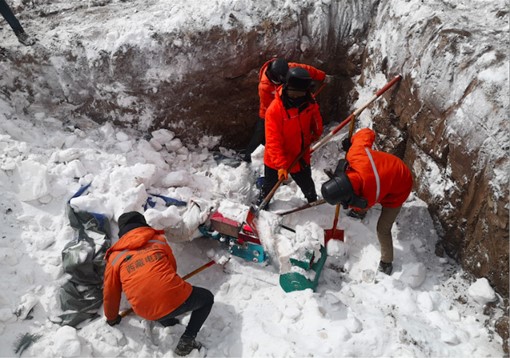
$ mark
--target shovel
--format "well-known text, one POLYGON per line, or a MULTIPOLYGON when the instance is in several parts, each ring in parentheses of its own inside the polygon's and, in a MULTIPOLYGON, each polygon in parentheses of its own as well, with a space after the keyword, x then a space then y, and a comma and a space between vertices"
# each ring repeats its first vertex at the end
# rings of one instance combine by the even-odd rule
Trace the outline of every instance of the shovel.
MULTIPOLYGON (((344 241, 344 232, 343 230, 339 230, 337 229, 337 225, 339 218, 340 208, 340 204, 336 205, 335 215, 332 228, 330 229, 325 229, 324 232, 324 243, 327 247, 327 243, 331 240, 335 240, 344 241)), ((294 233, 296 233, 297 232, 293 229, 287 226, 282 224, 281 227, 285 229, 294 233)))
MULTIPOLYGON (((279 281, 282 288, 285 292, 291 292, 300 290, 304 290, 309 288, 315 291, 317 287, 321 273, 327 258, 327 245, 330 240, 338 240, 343 241, 343 231, 336 230, 336 224, 338 220, 339 210, 339 206, 338 204, 335 219, 334 227, 331 229, 332 233, 327 233, 331 230, 325 230, 324 245, 320 249, 320 257, 316 262, 312 256, 310 262, 304 262, 289 260, 296 266, 303 268, 308 271, 312 270, 316 273, 313 279, 309 278, 298 272, 290 272, 280 275, 279 281)), ((286 226, 282 225, 283 228, 295 232, 294 230, 286 226)))
MULTIPOLYGON (((258 231, 256 225, 255 220, 258 216, 261 210, 264 208, 274 195, 276 191, 285 179, 283 178, 278 180, 278 181, 264 199, 261 203, 258 208, 252 205, 249 210, 246 220, 246 224, 251 227, 255 235, 258 237, 258 231)), ((303 156, 308 148, 304 148, 288 168, 287 173, 291 170, 303 156)))
POLYGON ((324 239, 325 245, 327 245, 328 241, 334 239, 332 240, 337 240, 344 241, 344 232, 343 230, 339 230, 337 229, 337 225, 339 217, 340 209, 340 204, 337 204, 336 207, 335 211, 335 215, 332 228, 330 229, 326 229, 324 239))
POLYGON ((315 151, 321 147, 325 144, 348 123, 352 121, 356 117, 360 115, 362 111, 378 98, 396 83, 401 80, 402 76, 401 75, 397 75, 389 82, 383 87, 379 90, 376 93, 369 101, 359 108, 357 109, 351 114, 342 122, 334 128, 325 136, 320 140, 313 144, 311 148, 311 152, 315 151))
POLYGON ((310 208, 318 206, 323 204, 326 203, 325 199, 320 199, 316 201, 311 203, 308 203, 300 207, 285 211, 274 213, 281 216, 283 216, 310 208))
MULTIPOLYGON (((327 242, 332 239, 344 241, 344 230, 337 230, 337 225, 339 217, 340 211, 340 204, 337 204, 336 206, 334 219, 332 229, 325 230, 325 245, 327 245, 327 242)), ((355 117, 353 113, 353 117, 350 123, 348 138, 352 137, 354 131, 356 115, 355 117)), ((334 177, 332 173, 327 171, 326 173, 330 178, 334 177)), ((347 152, 346 155, 347 157, 347 152)))
MULTIPOLYGON (((350 122, 349 135, 351 138, 354 130, 355 118, 360 115, 362 111, 378 98, 396 83, 401 80, 402 76, 401 75, 397 75, 389 82, 386 85, 376 92, 376 94, 366 103, 363 106, 356 110, 350 115, 342 122, 330 131, 330 133, 314 144, 311 148, 311 153, 323 146, 325 144, 337 133, 346 125, 350 122)), ((325 203, 325 199, 320 199, 312 203, 306 204, 300 207, 286 211, 277 213, 279 215, 283 216, 303 210, 308 208, 317 206, 325 203)), ((334 224, 334 228, 336 228, 336 224, 334 224)))
MULTIPOLYGON (((335 134, 339 132, 343 127, 353 121, 366 108, 396 83, 401 80, 402 76, 401 75, 397 75, 374 95, 370 100, 351 114, 343 121, 334 128, 324 137, 311 146, 310 153, 312 153, 331 140, 335 134)), ((263 201, 258 208, 251 206, 246 219, 246 223, 253 229, 254 233, 258 236, 258 232, 256 227, 255 220, 258 216, 259 212, 264 208, 271 199, 283 181, 284 180, 279 180, 263 201)), ((303 150, 289 167, 288 172, 299 161, 306 151, 304 148, 303 150)), ((351 123, 351 129, 354 129, 353 123, 351 123)))

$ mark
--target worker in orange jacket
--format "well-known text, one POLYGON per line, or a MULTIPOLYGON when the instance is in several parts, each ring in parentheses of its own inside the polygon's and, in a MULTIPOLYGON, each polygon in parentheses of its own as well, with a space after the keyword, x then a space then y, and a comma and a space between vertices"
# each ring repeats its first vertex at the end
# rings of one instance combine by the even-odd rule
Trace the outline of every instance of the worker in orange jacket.
POLYGON ((329 82, 332 77, 326 75, 326 73, 312 66, 304 64, 289 62, 282 58, 272 58, 263 65, 259 72, 259 81, 258 90, 260 102, 259 111, 259 116, 251 139, 245 151, 244 161, 251 162, 251 155, 260 144, 265 145, 265 130, 264 122, 267 109, 275 97, 278 88, 284 84, 289 68, 294 68, 299 67, 307 70, 314 81, 324 81, 329 82))
POLYGON ((391 229, 404 203, 412 190, 413 182, 411 171, 401 159, 388 153, 373 150, 372 146, 375 140, 375 132, 367 128, 363 128, 350 138, 343 141, 343 146, 347 153, 346 159, 341 159, 332 177, 322 185, 321 191, 324 199, 332 205, 341 204, 346 208, 350 208, 365 210, 378 203, 383 207, 377 224, 377 234, 381 249, 381 258, 378 270, 390 275, 393 269, 393 246, 391 229))
POLYGON ((312 78, 308 71, 300 67, 295 67, 288 70, 285 85, 279 89, 274 100, 266 111, 265 128, 266 141, 264 157, 264 181, 258 203, 259 205, 278 181, 287 179, 290 174, 300 188, 309 203, 317 200, 315 185, 311 176, 310 157, 310 144, 320 138, 323 130, 322 118, 317 104, 311 94, 310 89, 312 78), (304 149, 304 155, 291 169, 290 166, 304 149))
POLYGON ((179 323, 177 316, 191 311, 191 317, 188 324, 175 349, 175 353, 182 356, 188 354, 194 349, 200 349, 202 346, 195 338, 209 314, 214 302, 214 296, 208 289, 192 286, 181 278, 176 272, 177 268, 175 258, 162 230, 155 230, 148 225, 143 215, 135 211, 122 214, 119 218, 119 240, 107 251, 105 256, 106 264, 103 295, 104 301, 104 311, 108 324, 113 326, 120 323, 119 309, 122 291, 124 292, 134 312, 144 319, 160 322, 164 326, 172 326, 179 323))

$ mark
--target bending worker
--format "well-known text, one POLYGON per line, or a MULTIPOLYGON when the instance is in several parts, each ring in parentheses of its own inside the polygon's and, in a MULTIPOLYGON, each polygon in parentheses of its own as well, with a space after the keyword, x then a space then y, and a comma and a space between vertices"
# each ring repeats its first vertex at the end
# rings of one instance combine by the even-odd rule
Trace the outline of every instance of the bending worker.
POLYGON ((412 190, 413 182, 411 171, 401 159, 389 153, 373 150, 372 146, 375 140, 375 131, 365 128, 360 130, 350 138, 343 142, 344 148, 347 152, 346 160, 342 159, 339 162, 332 178, 323 184, 321 190, 323 197, 328 203, 333 205, 342 204, 344 208, 351 208, 365 210, 380 202, 382 208, 377 225, 377 234, 381 250, 381 258, 378 270, 390 275, 393 269, 393 245, 391 229, 404 203, 412 190))

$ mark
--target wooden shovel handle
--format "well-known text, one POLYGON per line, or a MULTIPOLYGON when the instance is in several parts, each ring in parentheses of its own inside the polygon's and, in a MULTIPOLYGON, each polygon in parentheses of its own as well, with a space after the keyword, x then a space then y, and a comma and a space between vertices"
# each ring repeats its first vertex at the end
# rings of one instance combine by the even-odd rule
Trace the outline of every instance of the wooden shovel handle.
POLYGON ((337 225, 339 217, 340 209, 340 204, 337 204, 336 206, 334 219, 333 224, 331 231, 331 236, 330 238, 326 238, 329 239, 335 237, 335 234, 337 229, 337 225))
POLYGON ((215 260, 212 260, 191 272, 182 277, 183 280, 186 280, 197 274, 202 271, 215 264, 216 263, 215 260))

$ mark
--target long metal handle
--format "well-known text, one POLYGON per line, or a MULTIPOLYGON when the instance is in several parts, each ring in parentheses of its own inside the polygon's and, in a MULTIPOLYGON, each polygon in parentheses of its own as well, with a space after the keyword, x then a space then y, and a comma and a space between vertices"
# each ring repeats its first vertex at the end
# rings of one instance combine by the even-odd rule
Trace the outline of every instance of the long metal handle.
POLYGON ((315 151, 321 147, 325 144, 337 133, 347 124, 352 121, 366 108, 373 102, 390 88, 396 83, 401 80, 402 76, 401 75, 397 75, 389 82, 386 85, 376 92, 376 94, 367 102, 364 105, 357 109, 351 114, 342 122, 330 131, 327 135, 317 142, 311 147, 311 152, 315 151))
POLYGON ((277 214, 281 216, 283 216, 300 211, 305 210, 305 209, 321 205, 325 203, 326 203, 325 199, 320 199, 316 201, 315 202, 309 203, 297 208, 282 212, 276 213, 274 214, 277 214))

